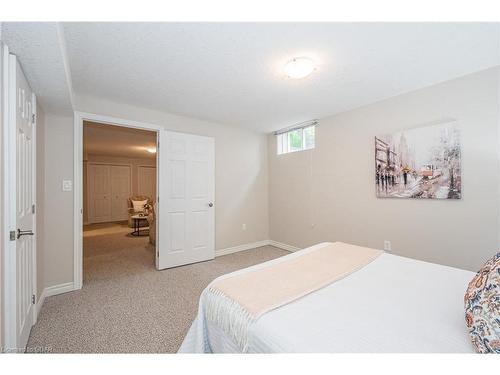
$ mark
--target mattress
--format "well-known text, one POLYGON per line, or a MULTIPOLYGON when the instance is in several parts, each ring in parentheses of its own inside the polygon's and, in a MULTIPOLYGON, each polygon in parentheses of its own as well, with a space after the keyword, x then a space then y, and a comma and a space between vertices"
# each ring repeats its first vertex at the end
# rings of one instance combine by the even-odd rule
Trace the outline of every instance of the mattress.
MULTIPOLYGON (((462 353, 473 352, 464 319, 463 296, 470 280, 475 276, 472 272, 406 258, 384 253, 371 263, 350 275, 304 297, 266 313, 250 326, 248 333, 248 352, 259 353, 299 353, 366 352, 425 353, 462 353)), ((179 353, 236 353, 240 350, 233 340, 219 327, 205 320, 203 310, 203 298, 201 298, 198 314, 180 348, 179 353)), ((247 272, 263 265, 257 265, 237 272, 247 272)), ((270 262, 283 261, 283 257, 270 262)), ((299 255, 295 253, 286 257, 299 255)))

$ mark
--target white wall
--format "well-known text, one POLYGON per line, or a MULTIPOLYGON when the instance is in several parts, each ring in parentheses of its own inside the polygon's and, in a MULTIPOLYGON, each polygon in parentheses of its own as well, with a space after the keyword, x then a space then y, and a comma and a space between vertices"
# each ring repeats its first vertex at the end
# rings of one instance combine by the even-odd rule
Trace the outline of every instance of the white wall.
MULTIPOLYGON (((213 123, 108 101, 99 99, 78 97, 77 102, 77 110, 120 118, 162 125, 171 130, 215 137, 216 171, 216 248, 220 249, 269 239, 268 230, 267 192, 268 188, 267 171, 267 137, 241 128, 213 123), (242 224, 247 224, 247 231, 242 231, 242 224)), ((62 179, 73 179, 73 119, 46 114, 45 149, 45 202, 46 206, 45 221, 45 287, 73 281, 73 192, 62 192, 61 183, 62 179)))
POLYGON ((499 135, 498 131, 499 69, 494 68, 386 100, 358 109, 320 120, 316 135, 317 147, 313 150, 276 156, 276 141, 274 136, 269 136, 269 190, 270 236, 273 240, 296 246, 303 247, 322 241, 343 241, 383 249, 383 240, 392 240, 393 253, 424 260, 477 271, 483 262, 497 251, 499 243, 499 135), (379 199, 375 198, 373 147, 374 135, 391 133, 398 130, 426 125, 455 118, 461 127, 462 153, 462 177, 463 199, 450 201, 397 199, 379 199))
POLYGON ((45 184, 44 201, 45 207, 43 216, 44 224, 44 252, 43 263, 44 287, 56 285, 73 281, 73 192, 62 192, 62 179, 73 180, 73 118, 45 113, 45 184))

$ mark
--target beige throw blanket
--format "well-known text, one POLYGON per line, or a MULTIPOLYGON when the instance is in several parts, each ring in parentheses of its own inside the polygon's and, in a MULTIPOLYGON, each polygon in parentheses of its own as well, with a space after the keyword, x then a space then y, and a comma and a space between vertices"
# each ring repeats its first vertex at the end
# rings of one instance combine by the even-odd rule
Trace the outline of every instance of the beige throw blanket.
POLYGON ((322 244, 312 251, 304 250, 302 254, 258 269, 215 280, 209 287, 205 297, 207 319, 216 323, 227 333, 232 336, 244 352, 247 345, 246 341, 249 324, 256 320, 265 313, 291 302, 328 285, 356 271, 368 264, 380 255, 382 251, 339 242, 322 244))

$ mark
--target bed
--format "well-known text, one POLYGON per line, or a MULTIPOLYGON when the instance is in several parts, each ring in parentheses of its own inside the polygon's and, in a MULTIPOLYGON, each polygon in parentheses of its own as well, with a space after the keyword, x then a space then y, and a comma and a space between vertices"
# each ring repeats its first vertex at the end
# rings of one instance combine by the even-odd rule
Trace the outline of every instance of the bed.
MULTIPOLYGON (((469 282, 474 276, 473 272, 406 258, 382 252, 377 258, 348 275, 267 312, 247 326, 237 335, 230 329, 219 324, 212 319, 207 319, 208 286, 200 298, 199 311, 180 348, 178 353, 274 353, 278 352, 293 353, 371 352, 420 353, 474 353, 464 319, 463 297, 469 282), (238 339, 238 335, 245 335, 246 344, 243 348, 238 339)), ((222 276, 214 281, 241 275, 285 262, 312 252, 331 243, 322 243, 280 258, 222 276)), ((224 319, 231 319, 235 311, 228 308, 218 310, 218 314, 224 319)))

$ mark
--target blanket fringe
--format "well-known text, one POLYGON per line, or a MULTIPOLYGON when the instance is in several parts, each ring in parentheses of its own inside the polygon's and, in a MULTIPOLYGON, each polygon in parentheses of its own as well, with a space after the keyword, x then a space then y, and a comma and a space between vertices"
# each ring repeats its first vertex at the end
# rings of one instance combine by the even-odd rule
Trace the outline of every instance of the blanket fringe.
POLYGON ((205 309, 205 315, 206 319, 214 323, 233 339, 244 354, 248 349, 248 330, 250 325, 256 320, 250 313, 234 300, 228 297, 221 291, 213 287, 209 287, 204 291, 205 309))

